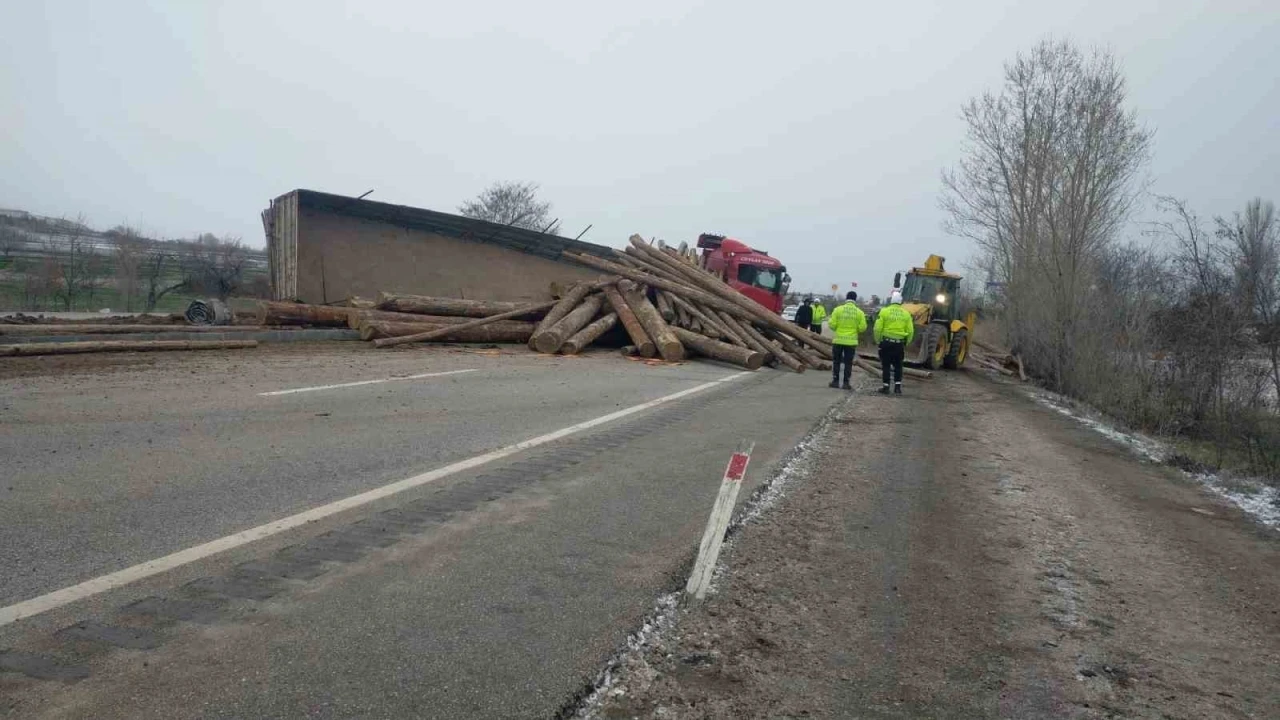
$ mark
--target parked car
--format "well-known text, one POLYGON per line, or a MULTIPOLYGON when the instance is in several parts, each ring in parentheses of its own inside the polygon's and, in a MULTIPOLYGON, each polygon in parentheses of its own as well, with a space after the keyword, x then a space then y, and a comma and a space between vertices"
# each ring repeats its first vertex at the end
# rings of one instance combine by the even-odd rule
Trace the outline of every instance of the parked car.
POLYGON ((788 305, 782 310, 781 317, 788 322, 794 322, 799 306, 797 305, 788 305))

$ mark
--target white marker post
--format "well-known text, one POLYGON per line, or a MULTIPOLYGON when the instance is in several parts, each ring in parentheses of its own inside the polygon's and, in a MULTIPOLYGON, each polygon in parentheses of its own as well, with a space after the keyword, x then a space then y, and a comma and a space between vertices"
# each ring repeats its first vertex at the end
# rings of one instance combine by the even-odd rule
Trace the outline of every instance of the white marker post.
POLYGON ((736 501, 755 442, 742 441, 731 457, 722 479, 722 483, 701 541, 697 558, 686 588, 686 593, 698 600, 704 599, 713 575, 728 524, 732 516, 736 501))

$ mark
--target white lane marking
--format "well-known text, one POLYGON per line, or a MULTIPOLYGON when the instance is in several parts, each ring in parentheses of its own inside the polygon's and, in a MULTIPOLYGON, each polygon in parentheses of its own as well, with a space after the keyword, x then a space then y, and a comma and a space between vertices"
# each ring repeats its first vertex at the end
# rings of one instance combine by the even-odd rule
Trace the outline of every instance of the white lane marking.
POLYGON ((397 381, 404 381, 474 372, 478 369, 463 369, 459 370, 419 374, 399 377, 393 377, 337 384, 290 389, 258 393, 259 396, 277 396, 307 392, 383 383, 397 381))
POLYGON ((741 372, 507 446, 315 508, 108 574, 0 609, 0 627, 164 572, 396 494, 522 451, 552 442, 560 439, 747 376, 750 372, 741 372))

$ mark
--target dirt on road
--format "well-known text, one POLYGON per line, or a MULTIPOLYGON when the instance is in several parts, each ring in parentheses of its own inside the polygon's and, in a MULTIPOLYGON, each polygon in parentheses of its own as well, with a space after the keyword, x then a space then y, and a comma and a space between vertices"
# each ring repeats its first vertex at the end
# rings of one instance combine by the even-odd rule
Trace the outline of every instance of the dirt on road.
POLYGON ((874 396, 864 387, 841 408, 819 441, 805 477, 792 483, 776 506, 743 527, 725 561, 717 591, 700 606, 679 609, 672 626, 628 657, 587 715, 604 718, 1280 718, 1280 535, 1223 504, 1173 469, 1143 462, 1115 443, 1029 400, 1021 388, 965 373, 948 373, 930 383, 911 383, 904 398, 874 396))

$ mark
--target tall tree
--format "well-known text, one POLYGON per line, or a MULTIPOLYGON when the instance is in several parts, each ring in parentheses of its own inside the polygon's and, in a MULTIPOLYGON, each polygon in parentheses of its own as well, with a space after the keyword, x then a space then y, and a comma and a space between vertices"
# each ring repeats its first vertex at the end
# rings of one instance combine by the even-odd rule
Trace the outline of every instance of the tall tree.
POLYGON ((1257 342, 1268 352, 1272 379, 1278 398, 1280 398, 1280 222, 1276 221, 1274 204, 1257 198, 1247 203, 1243 213, 1237 212, 1231 220, 1220 217, 1216 218, 1216 236, 1227 244, 1241 302, 1248 313, 1257 342))
POLYGON ((458 209, 463 216, 532 230, 556 233, 560 224, 550 218, 551 203, 539 200, 537 194, 540 186, 531 182, 498 182, 483 190, 476 198, 463 202, 458 209))
POLYGON ((243 282, 245 270, 248 263, 248 254, 242 242, 237 238, 219 238, 215 235, 206 233, 200 236, 193 245, 192 259, 196 285, 206 292, 213 294, 224 301, 238 290, 243 282))
POLYGON ((1087 332, 1088 293, 1099 263, 1132 210, 1141 189, 1140 177, 1148 159, 1151 135, 1127 108, 1125 79, 1115 58, 1102 50, 1086 55, 1069 42, 1044 41, 1005 65, 1003 88, 971 100, 961 111, 968 130, 964 155, 956 168, 944 172, 942 204, 949 216, 947 230, 974 240, 992 259, 998 281, 1004 282, 1013 341, 1058 389, 1069 389, 1087 367, 1075 361, 1094 350, 1082 341, 1087 332))
POLYGON ((53 293, 61 302, 65 311, 73 310, 77 301, 87 296, 91 300, 95 288, 103 273, 102 263, 96 255, 90 232, 83 223, 83 217, 73 222, 62 220, 58 226, 64 229, 62 235, 50 235, 44 242, 46 256, 52 260, 53 293))
POLYGON ((124 300, 126 312, 133 312, 139 289, 140 272, 149 244, 136 229, 125 226, 118 226, 109 230, 105 234, 111 244, 115 268, 115 281, 118 291, 124 300))

